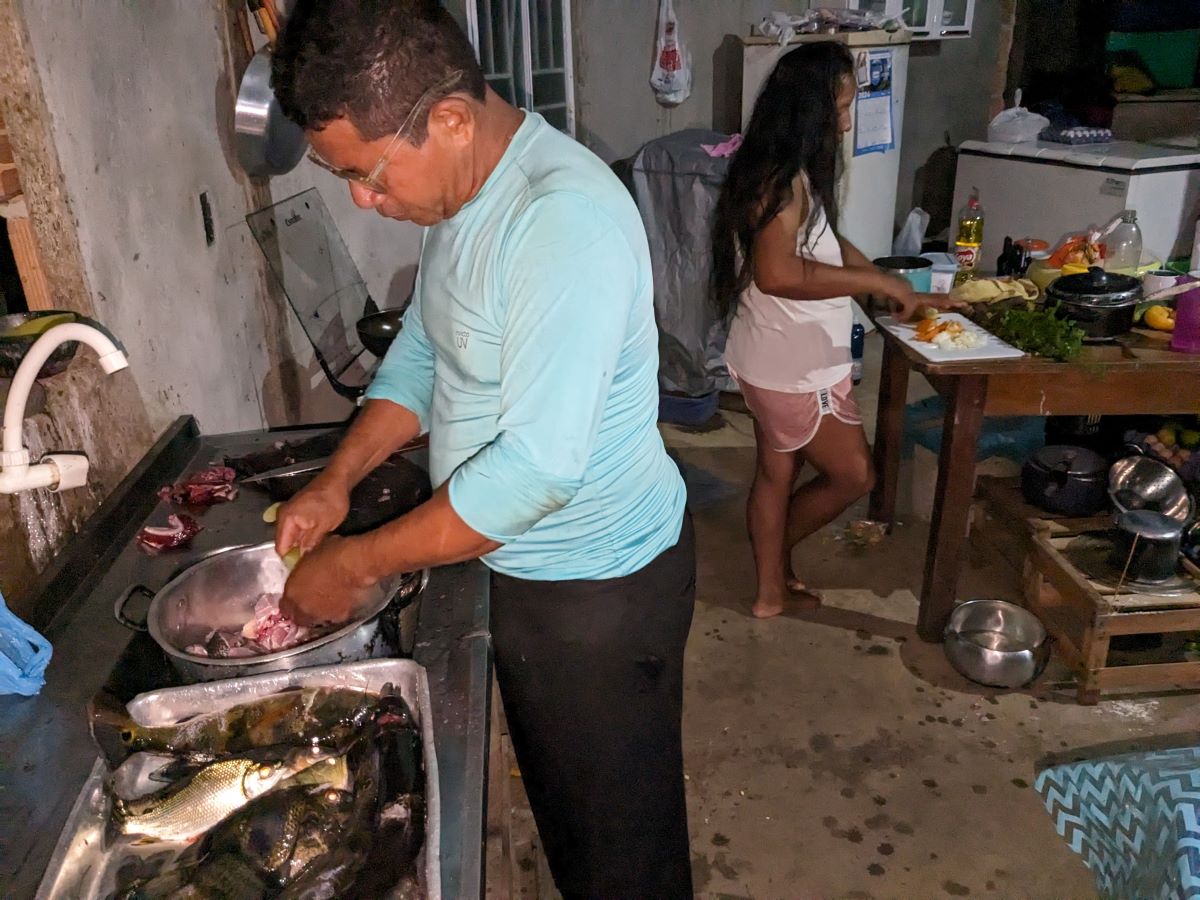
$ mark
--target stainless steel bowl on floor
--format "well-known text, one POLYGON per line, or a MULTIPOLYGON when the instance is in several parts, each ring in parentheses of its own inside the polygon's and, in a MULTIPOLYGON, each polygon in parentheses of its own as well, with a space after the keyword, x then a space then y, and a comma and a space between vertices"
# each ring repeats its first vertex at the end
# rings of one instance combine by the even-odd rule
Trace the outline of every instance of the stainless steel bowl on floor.
POLYGON ((991 687, 1016 688, 1026 685, 1041 673, 1050 657, 1050 644, 1046 631, 1035 615, 1014 604, 992 598, 968 601, 956 607, 944 632, 944 647, 947 657, 956 670, 965 677, 980 684, 991 687))

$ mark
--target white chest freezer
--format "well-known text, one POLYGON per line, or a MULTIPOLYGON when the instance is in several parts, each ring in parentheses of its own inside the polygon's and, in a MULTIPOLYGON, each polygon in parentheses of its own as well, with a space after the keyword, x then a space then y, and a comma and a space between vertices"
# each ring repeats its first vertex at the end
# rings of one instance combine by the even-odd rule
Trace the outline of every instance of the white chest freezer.
POLYGON ((993 271, 1005 238, 1037 237, 1054 244, 1065 234, 1104 224, 1126 208, 1136 210, 1145 254, 1164 259, 1190 256, 1197 217, 1200 212, 1200 154, 1193 150, 1121 141, 1091 145, 1068 145, 1046 142, 1006 143, 967 141, 959 149, 950 240, 954 239, 957 213, 967 202, 972 187, 978 187, 985 214, 984 241, 980 266, 985 271, 993 271))

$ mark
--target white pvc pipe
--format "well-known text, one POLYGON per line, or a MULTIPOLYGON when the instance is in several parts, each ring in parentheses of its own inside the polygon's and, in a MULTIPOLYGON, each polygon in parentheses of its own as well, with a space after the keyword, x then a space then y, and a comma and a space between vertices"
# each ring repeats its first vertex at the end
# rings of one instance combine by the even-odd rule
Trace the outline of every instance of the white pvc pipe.
POLYGON ((91 326, 81 323, 66 323, 51 327, 36 340, 25 355, 12 380, 4 410, 2 448, 4 454, 23 454, 23 422, 26 405, 36 377, 45 363, 58 347, 67 342, 76 341, 86 344, 98 354, 101 367, 107 375, 127 368, 129 362, 108 336, 91 326))
POLYGON ((50 487, 56 487, 59 481, 59 473, 57 468, 47 463, 28 466, 10 466, 0 470, 0 494, 12 494, 28 490, 50 487))

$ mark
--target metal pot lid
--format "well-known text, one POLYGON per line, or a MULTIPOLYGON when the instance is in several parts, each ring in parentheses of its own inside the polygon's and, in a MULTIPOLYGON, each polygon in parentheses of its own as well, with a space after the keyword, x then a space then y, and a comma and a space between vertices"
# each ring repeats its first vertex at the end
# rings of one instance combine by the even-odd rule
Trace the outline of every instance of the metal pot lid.
POLYGON ((1032 455, 1031 460, 1036 466, 1049 471, 1063 472, 1069 475, 1085 478, 1107 478, 1108 465, 1104 458, 1094 451, 1081 447, 1066 445, 1051 445, 1040 448, 1032 455))
POLYGON ((1145 540, 1162 541, 1177 541, 1181 539, 1182 527, 1179 522, 1161 513, 1148 510, 1134 510, 1120 514, 1118 518, 1118 525, 1122 530, 1145 540))
POLYGON ((911 272, 933 267, 932 261, 921 256, 888 256, 874 259, 873 263, 878 267, 891 271, 900 272, 911 272))
POLYGON ((1140 280, 1132 276, 1106 271, 1098 267, 1091 267, 1088 272, 1062 276, 1052 282, 1047 289, 1047 295, 1056 300, 1098 307, 1120 307, 1134 305, 1141 300, 1143 294, 1140 280))

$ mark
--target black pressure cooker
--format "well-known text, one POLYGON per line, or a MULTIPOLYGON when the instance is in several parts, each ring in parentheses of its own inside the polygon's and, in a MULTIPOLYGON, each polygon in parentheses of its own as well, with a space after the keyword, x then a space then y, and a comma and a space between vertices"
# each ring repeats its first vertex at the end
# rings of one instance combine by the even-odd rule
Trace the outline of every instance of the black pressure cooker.
POLYGON ((1084 332, 1086 341, 1105 341, 1125 334, 1133 328, 1136 307, 1143 295, 1141 282, 1133 276, 1110 272, 1098 267, 1091 267, 1087 272, 1063 276, 1050 283, 1046 291, 1046 305, 1057 305, 1060 314, 1075 321, 1084 332))

